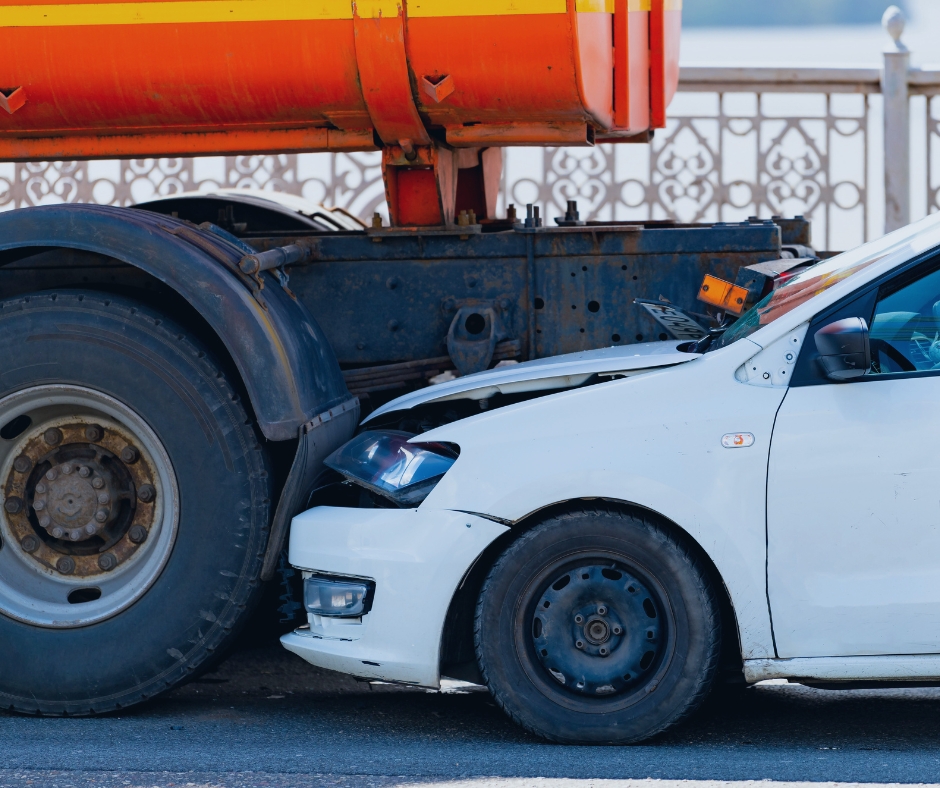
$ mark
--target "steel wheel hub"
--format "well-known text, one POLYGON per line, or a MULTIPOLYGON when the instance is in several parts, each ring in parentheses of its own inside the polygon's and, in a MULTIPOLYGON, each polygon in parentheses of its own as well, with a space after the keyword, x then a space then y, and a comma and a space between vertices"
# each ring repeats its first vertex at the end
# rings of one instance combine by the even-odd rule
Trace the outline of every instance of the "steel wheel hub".
POLYGON ((130 499, 133 492, 114 483, 113 475, 104 468, 99 460, 100 454, 94 459, 56 462, 33 487, 32 507, 42 528, 55 539, 68 539, 75 542, 97 535, 115 520, 115 505, 122 499, 130 499))
POLYGON ((582 566, 554 577, 537 602, 532 618, 532 642, 539 662, 554 680, 576 695, 608 696, 634 689, 653 673, 664 641, 660 606, 649 589, 624 567, 616 564, 582 566))
POLYGON ((3 516, 0 522, 0 612, 31 623, 56 627, 84 625, 111 616, 137 599, 159 574, 173 547, 178 517, 178 492, 169 457, 148 425, 126 406, 99 392, 72 386, 42 386, 12 395, 0 401, 0 482, 3 486, 3 516))

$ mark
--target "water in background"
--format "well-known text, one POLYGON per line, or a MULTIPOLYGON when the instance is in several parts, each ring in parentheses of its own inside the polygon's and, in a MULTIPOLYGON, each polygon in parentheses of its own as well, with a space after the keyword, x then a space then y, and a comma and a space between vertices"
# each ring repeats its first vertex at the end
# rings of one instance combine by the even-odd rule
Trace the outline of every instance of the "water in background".
MULTIPOLYGON (((839 26, 728 28, 683 28, 681 62, 686 65, 780 65, 801 66, 819 65, 842 66, 881 66, 881 52, 890 41, 880 25, 845 25, 839 26)), ((902 39, 912 52, 912 64, 916 66, 932 64, 940 66, 940 2, 936 0, 909 0, 910 17, 902 39)))
MULTIPOLYGON (((756 3, 752 0, 685 0, 682 7, 683 27, 773 26, 790 25, 795 26, 853 24, 877 24, 885 9, 884 0, 788 0, 784 3, 756 3)), ((893 0, 902 9, 908 9, 908 0, 893 0)))

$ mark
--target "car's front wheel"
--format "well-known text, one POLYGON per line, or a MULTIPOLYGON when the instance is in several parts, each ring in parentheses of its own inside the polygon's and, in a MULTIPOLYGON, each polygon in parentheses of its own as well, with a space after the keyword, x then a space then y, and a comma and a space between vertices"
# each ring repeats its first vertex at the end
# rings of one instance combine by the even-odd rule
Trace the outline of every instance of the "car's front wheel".
POLYGON ((560 514, 544 521, 512 544, 494 565, 482 589, 476 612, 476 649, 479 667, 496 702, 517 722, 539 736, 565 743, 629 743, 649 738, 683 719, 702 703, 715 678, 721 643, 720 609, 711 577, 692 547, 648 519, 610 508, 594 508, 560 514))

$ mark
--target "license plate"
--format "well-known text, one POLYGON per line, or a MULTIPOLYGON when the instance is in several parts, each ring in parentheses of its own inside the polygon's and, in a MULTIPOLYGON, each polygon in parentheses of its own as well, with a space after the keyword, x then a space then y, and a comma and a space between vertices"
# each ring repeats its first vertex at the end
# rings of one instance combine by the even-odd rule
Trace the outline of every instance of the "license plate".
POLYGON ((708 332, 695 319, 680 308, 667 302, 642 299, 636 299, 635 303, 647 311, 666 331, 672 338, 682 340, 695 340, 703 338, 708 332))

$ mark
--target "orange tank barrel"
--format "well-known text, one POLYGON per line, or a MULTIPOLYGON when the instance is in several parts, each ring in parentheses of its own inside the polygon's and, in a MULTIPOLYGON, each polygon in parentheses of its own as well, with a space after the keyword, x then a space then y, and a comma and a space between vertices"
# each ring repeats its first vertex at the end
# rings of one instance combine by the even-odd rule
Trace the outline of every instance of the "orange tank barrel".
POLYGON ((500 148, 513 145, 591 145, 598 141, 646 141, 652 129, 665 125, 665 110, 677 86, 681 0, 484 0, 460 4, 447 0, 0 0, 0 161, 323 151, 383 150, 382 167, 391 219, 397 225, 451 224, 458 211, 492 219, 502 159, 500 148))
POLYGON ((372 149, 387 145, 418 146, 445 141, 452 147, 591 144, 596 139, 634 138, 661 124, 678 79, 678 36, 681 0, 478 0, 472 4, 441 0, 173 0, 0 0, 0 160, 372 149))

